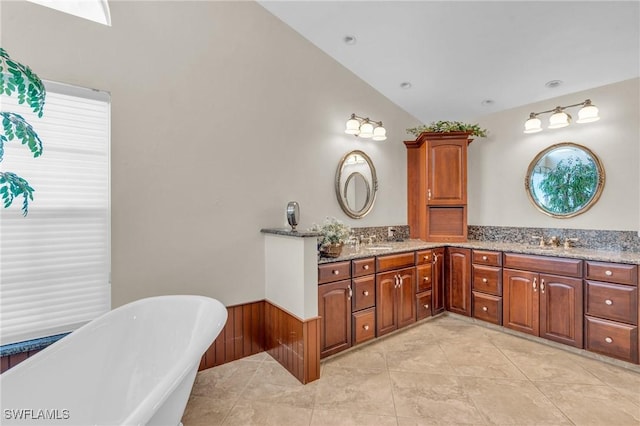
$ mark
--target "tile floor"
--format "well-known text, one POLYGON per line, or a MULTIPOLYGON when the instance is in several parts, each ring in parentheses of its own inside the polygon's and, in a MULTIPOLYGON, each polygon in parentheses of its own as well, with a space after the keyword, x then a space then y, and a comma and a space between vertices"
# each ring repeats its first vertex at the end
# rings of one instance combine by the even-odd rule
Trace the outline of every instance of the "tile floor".
POLYGON ((488 328, 450 316, 441 316, 322 362, 320 379, 305 386, 301 384, 266 353, 260 354, 199 372, 183 420, 184 426, 209 425, 328 425, 493 425, 640 425, 640 372, 619 367, 488 328))

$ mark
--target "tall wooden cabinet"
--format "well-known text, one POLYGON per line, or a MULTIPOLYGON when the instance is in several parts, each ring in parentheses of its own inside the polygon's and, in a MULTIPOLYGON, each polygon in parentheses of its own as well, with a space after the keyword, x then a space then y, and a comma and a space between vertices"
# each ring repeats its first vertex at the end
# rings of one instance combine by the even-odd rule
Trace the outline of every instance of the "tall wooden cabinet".
POLYGON ((424 132, 414 141, 404 141, 407 148, 408 197, 408 222, 412 238, 418 238, 428 241, 439 241, 458 242, 467 240, 467 146, 470 141, 468 132, 460 132, 440 133, 424 132))

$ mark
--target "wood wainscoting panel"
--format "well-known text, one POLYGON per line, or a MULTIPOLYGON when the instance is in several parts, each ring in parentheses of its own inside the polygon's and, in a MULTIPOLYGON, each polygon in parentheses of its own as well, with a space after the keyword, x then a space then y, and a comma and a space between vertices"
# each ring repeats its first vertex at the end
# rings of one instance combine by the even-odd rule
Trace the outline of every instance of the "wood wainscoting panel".
POLYGON ((206 369, 252 355, 263 352, 265 347, 264 323, 265 319, 265 302, 261 301, 227 307, 228 317, 225 326, 213 343, 204 354, 200 363, 199 370, 206 369))
POLYGON ((320 334, 319 317, 306 320, 302 320, 268 301, 265 301, 265 348, 268 353, 302 383, 306 384, 319 378, 320 366, 320 352, 319 348, 320 334))
POLYGON ((4 356, 0 358, 0 373, 4 373, 7 370, 15 366, 21 362, 34 355, 43 349, 34 350, 18 353, 11 355, 4 356))

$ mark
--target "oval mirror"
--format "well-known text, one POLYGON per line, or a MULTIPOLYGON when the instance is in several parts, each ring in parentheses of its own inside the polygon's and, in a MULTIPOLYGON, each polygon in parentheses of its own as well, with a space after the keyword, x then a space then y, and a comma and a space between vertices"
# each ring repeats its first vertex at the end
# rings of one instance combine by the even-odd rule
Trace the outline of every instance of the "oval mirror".
POLYGON ((539 153, 530 164, 525 179, 525 189, 530 200, 539 210, 548 215, 557 218, 569 218, 585 212, 598 200, 603 190, 605 179, 604 169, 599 159, 592 151, 585 147, 571 142, 564 142, 553 145, 539 153))
POLYGON ((375 200, 377 189, 377 180, 375 168, 370 158, 363 151, 355 150, 344 155, 338 165, 335 180, 335 190, 338 201, 343 211, 351 218, 363 218, 372 208, 375 200))

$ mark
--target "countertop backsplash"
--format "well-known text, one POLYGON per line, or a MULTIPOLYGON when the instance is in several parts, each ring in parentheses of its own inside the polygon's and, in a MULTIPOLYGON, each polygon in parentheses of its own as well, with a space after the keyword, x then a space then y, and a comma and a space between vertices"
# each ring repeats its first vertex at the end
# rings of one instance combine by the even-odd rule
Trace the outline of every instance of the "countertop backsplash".
POLYGON ((511 243, 534 244, 536 240, 531 236, 543 237, 546 243, 553 236, 558 236, 561 245, 566 238, 578 238, 577 242, 572 244, 577 248, 614 251, 627 251, 640 252, 640 236, 634 231, 583 230, 585 229, 550 228, 509 227, 492 226, 480 226, 468 225, 468 240, 491 241, 511 243))
POLYGON ((409 225, 393 225, 391 226, 365 227, 352 227, 352 234, 357 237, 362 236, 366 237, 375 236, 375 240, 374 244, 377 243, 389 241, 396 241, 409 239, 409 225), (395 230, 393 233, 394 237, 389 239, 389 227, 395 230))

